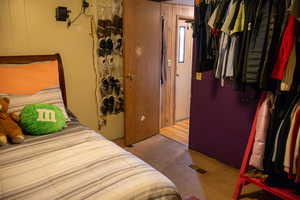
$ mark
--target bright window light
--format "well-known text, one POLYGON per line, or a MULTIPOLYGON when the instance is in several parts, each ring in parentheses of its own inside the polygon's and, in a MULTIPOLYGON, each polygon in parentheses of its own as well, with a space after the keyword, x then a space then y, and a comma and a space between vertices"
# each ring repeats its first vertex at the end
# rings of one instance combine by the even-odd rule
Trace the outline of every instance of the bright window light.
POLYGON ((185 34, 186 30, 185 26, 180 26, 179 29, 179 46, 178 61, 180 63, 184 63, 185 59, 185 34))

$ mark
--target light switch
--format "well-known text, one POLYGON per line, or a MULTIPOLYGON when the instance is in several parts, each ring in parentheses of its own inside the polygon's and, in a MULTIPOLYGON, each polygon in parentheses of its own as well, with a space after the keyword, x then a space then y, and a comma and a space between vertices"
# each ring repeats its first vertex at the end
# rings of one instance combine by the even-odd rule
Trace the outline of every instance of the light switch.
POLYGON ((202 73, 200 72, 196 72, 196 80, 202 80, 202 73))
POLYGON ((168 59, 168 67, 171 67, 172 65, 172 60, 170 59, 168 59))

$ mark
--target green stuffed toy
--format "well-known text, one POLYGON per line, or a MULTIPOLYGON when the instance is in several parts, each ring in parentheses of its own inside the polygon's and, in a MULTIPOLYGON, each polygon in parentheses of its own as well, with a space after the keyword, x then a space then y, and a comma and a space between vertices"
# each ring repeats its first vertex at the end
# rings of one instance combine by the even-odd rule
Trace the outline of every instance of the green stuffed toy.
POLYGON ((22 128, 27 134, 34 135, 42 135, 52 133, 60 130, 63 129, 66 123, 64 115, 62 111, 59 107, 53 105, 47 104, 32 104, 24 107, 21 112, 20 117, 20 123, 22 128))

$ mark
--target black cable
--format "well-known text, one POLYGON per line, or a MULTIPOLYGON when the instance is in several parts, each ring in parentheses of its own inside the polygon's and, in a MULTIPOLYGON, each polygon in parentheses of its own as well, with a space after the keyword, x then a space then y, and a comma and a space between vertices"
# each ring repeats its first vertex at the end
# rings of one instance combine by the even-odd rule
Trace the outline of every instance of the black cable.
POLYGON ((88 4, 85 0, 83 0, 80 12, 74 19, 69 21, 67 25, 69 27, 78 20, 81 15, 84 14, 85 14, 86 10, 89 6, 89 2, 88 4))

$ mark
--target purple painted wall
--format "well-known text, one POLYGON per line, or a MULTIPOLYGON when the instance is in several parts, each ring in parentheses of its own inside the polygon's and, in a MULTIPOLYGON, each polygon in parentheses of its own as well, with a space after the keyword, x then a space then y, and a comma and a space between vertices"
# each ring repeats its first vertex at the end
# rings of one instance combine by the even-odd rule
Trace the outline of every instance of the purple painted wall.
MULTIPOLYGON (((256 102, 248 103, 242 103, 240 100, 239 93, 235 91, 232 84, 226 83, 224 88, 220 88, 220 82, 214 79, 212 72, 203 73, 203 80, 199 81, 193 78, 192 83, 191 109, 190 124, 190 133, 189 144, 191 149, 195 150, 235 167, 239 168, 241 164, 243 155, 247 142, 252 121, 256 106, 256 102)), ((193 77, 195 77, 195 65, 193 68, 193 77)))

